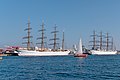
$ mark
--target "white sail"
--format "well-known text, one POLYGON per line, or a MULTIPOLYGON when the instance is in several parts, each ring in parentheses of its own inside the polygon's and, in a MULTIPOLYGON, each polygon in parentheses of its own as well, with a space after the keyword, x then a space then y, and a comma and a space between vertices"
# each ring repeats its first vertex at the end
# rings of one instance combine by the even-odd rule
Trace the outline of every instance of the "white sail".
POLYGON ((82 53, 81 54, 83 53, 82 48, 82 42, 81 37, 79 42, 78 49, 78 53, 82 53))

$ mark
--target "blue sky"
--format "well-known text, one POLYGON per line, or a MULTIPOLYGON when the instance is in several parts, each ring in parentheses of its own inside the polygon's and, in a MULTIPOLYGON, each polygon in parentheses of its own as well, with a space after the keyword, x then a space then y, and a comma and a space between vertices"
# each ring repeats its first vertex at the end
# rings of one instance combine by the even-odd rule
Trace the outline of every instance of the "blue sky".
POLYGON ((95 30, 99 33, 101 31, 105 33, 109 33, 113 36, 115 45, 116 45, 117 49, 120 49, 120 23, 120 0, 0 0, 0 46, 3 47, 6 45, 14 45, 23 46, 22 43, 25 40, 22 40, 22 36, 23 38, 26 34, 26 32, 24 30, 27 26, 28 17, 30 17, 31 27, 33 28, 31 33, 33 36, 32 42, 33 40, 35 44, 36 42, 36 37, 37 39, 39 33, 37 32, 41 27, 42 21, 44 22, 46 30, 46 37, 47 35, 49 40, 52 36, 51 32, 56 24, 58 27, 56 28, 60 31, 59 32, 58 36, 61 37, 63 30, 65 33, 65 43, 67 48, 72 47, 73 44, 77 44, 79 40, 80 37, 82 37, 83 43, 86 47, 88 46, 90 38, 90 36, 93 32, 93 30, 95 30))

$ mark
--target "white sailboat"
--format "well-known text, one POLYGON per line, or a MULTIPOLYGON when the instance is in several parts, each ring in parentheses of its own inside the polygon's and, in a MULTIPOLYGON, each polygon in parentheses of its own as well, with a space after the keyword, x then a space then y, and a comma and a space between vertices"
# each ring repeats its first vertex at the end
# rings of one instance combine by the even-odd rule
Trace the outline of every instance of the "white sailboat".
POLYGON ((82 40, 80 39, 79 43, 78 50, 74 55, 74 57, 87 57, 87 54, 83 54, 82 47, 82 40))

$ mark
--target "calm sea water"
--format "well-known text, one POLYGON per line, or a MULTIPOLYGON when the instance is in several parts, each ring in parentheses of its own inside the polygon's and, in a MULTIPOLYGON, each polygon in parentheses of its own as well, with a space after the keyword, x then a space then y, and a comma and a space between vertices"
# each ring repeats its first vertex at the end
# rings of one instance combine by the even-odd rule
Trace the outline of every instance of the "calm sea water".
POLYGON ((72 56, 58 57, 26 57, 12 56, 7 56, 2 58, 4 59, 0 61, 0 80, 120 80, 120 55, 116 55, 114 56, 89 56, 86 58, 76 58, 72 56))

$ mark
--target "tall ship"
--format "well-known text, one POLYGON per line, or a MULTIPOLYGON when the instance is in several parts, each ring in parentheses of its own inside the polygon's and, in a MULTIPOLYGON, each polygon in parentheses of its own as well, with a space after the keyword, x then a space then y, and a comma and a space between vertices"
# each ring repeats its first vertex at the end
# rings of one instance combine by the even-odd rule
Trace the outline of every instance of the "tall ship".
POLYGON ((117 54, 117 52, 114 48, 113 43, 113 37, 109 36, 108 32, 105 37, 105 34, 104 36, 102 32, 100 32, 100 35, 97 35, 95 31, 93 31, 93 35, 90 36, 93 37, 93 40, 89 42, 94 44, 90 45, 91 47, 92 45, 92 49, 90 51, 92 55, 113 55, 117 54))
POLYGON ((58 35, 56 34, 58 31, 56 29, 56 25, 54 29, 55 29, 53 32, 50 32, 54 34, 54 38, 49 40, 53 40, 53 44, 49 44, 52 45, 53 45, 53 49, 50 49, 46 47, 45 46, 46 43, 45 40, 47 37, 45 37, 44 32, 45 31, 44 27, 44 23, 42 23, 42 29, 38 31, 41 32, 42 36, 37 38, 37 40, 41 41, 38 43, 36 43, 40 45, 40 47, 36 47, 32 48, 31 46, 32 42, 29 42, 32 40, 29 40, 33 37, 30 35, 30 30, 33 28, 30 28, 30 21, 28 21, 28 28, 24 30, 27 30, 27 34, 28 32, 27 37, 24 37, 24 39, 27 39, 27 42, 24 43, 27 44, 27 49, 26 50, 22 49, 18 51, 20 52, 17 54, 20 56, 62 56, 69 55, 70 51, 69 50, 65 50, 64 47, 64 31, 63 34, 62 45, 62 49, 57 49, 56 47, 58 43, 57 44, 57 40, 60 38, 55 37, 58 35))

